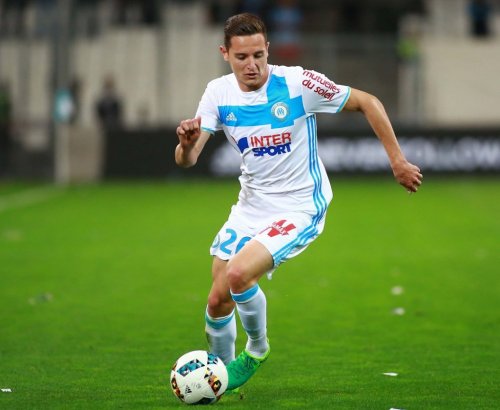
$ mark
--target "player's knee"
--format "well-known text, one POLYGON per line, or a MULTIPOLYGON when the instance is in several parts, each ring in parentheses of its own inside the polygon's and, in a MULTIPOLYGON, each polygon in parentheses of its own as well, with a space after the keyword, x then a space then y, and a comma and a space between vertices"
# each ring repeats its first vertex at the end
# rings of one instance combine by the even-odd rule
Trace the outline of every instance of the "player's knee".
POLYGON ((221 304, 222 300, 219 295, 211 293, 210 293, 208 297, 207 304, 208 310, 211 311, 218 308, 221 304))
POLYGON ((218 293, 210 293, 208 297, 207 304, 209 310, 218 310, 226 304, 230 303, 231 299, 218 293))
POLYGON ((228 264, 226 273, 229 286, 232 292, 238 293, 246 289, 248 280, 247 281, 247 276, 245 271, 240 265, 234 264, 230 262, 228 264))
POLYGON ((217 293, 210 293, 208 297, 207 304, 207 310, 209 315, 213 317, 221 317, 226 316, 231 313, 234 309, 234 302, 231 297, 230 294, 226 295, 222 295, 217 293))

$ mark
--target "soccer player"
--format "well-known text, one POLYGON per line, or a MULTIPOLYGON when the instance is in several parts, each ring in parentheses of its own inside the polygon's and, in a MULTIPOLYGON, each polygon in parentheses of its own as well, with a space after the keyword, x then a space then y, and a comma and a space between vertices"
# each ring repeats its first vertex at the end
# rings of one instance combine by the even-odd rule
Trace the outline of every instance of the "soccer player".
POLYGON ((175 162, 182 167, 194 166, 206 143, 217 130, 223 130, 229 142, 241 156, 240 194, 225 223, 216 236, 210 251, 213 257, 212 280, 206 311, 206 333, 210 351, 220 356, 227 366, 229 378, 228 390, 234 390, 246 382, 269 356, 270 346, 267 336, 266 297, 259 285, 260 278, 265 274, 269 276, 279 265, 301 253, 323 230, 327 208, 333 194, 324 166, 318 156, 315 113, 335 113, 345 110, 362 112, 386 150, 396 180, 409 192, 416 192, 423 179, 419 168, 407 161, 400 148, 389 119, 380 101, 368 93, 335 83, 322 74, 298 67, 268 65, 269 44, 264 23, 255 15, 244 13, 230 17, 224 25, 224 45, 220 46, 221 53, 232 69, 232 73, 211 81, 203 94, 194 118, 181 121, 176 130, 179 141, 175 151, 175 162), (236 324, 235 307, 248 338, 245 349, 235 359, 236 324))

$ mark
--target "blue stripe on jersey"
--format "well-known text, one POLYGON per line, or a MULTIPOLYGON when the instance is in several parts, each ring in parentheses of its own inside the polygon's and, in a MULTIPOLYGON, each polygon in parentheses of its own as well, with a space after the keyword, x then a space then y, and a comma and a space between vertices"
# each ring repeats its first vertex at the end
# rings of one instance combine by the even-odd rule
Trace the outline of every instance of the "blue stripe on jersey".
POLYGON ((326 211, 328 205, 322 191, 322 176, 319 163, 319 159, 317 147, 317 136, 316 119, 315 114, 307 118, 308 135, 310 150, 310 171, 313 177, 314 185, 313 197, 315 200, 316 208, 318 212, 313 223, 316 224, 322 219, 326 211))
POLYGON ((276 266, 296 247, 305 245, 311 239, 315 237, 318 233, 317 226, 325 214, 328 204, 322 192, 322 180, 321 171, 319 165, 317 147, 316 122, 316 117, 313 115, 307 118, 309 150, 309 170, 314 182, 313 197, 314 204, 316 209, 316 213, 312 219, 311 225, 303 231, 291 242, 276 252, 273 257, 276 266))
POLYGON ((348 91, 344 99, 339 107, 337 111, 337 113, 343 110, 344 107, 350 96, 351 92, 351 88, 349 87, 348 86, 348 91))
POLYGON ((268 102, 264 104, 250 105, 227 105, 218 107, 220 120, 224 124, 228 126, 257 126, 270 125, 272 129, 284 127, 293 125, 295 120, 305 115, 305 111, 303 105, 302 96, 291 98, 286 81, 285 77, 280 77, 272 74, 267 90, 267 96, 268 102), (278 103, 285 104, 289 114, 284 118, 280 119, 273 115, 273 106, 278 103))
POLYGON ((201 127, 201 130, 204 131, 205 131, 211 134, 215 134, 215 130, 205 127, 201 127))

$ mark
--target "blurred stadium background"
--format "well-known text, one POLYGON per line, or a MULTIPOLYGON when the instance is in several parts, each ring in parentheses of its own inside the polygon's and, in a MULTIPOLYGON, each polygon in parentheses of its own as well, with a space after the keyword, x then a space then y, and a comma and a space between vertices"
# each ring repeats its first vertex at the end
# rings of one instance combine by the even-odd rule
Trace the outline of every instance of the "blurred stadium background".
MULTIPOLYGON (((426 171, 499 173, 500 169, 500 113, 498 106, 500 91, 500 0, 490 0, 484 20, 474 23, 470 0, 360 0, 354 1, 286 0, 264 1, 225 0, 212 1, 178 0, 1 0, 0 5, 0 105, 1 121, 0 172, 4 179, 39 179, 61 183, 94 182, 112 178, 156 178, 179 174, 173 163, 172 150, 176 143, 174 128, 179 120, 193 115, 207 81, 228 71, 218 52, 223 22, 227 16, 243 10, 259 12, 269 24, 271 44, 271 63, 297 64, 323 72, 335 81, 371 92, 384 102, 408 156, 426 171), (99 123, 96 105, 105 87, 113 88, 120 105, 118 119, 99 123)), ((363 172, 389 169, 383 153, 368 131, 362 115, 339 115, 320 118, 322 155, 330 172, 363 172)), ((200 167, 191 173, 238 174, 237 158, 219 141, 213 144, 200 167), (221 157, 230 168, 221 169, 221 157)))

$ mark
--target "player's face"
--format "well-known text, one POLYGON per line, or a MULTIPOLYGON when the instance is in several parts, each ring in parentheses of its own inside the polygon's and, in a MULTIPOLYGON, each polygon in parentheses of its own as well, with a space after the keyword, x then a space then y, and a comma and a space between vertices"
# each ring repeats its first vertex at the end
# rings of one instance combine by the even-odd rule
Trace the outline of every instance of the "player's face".
POLYGON ((260 33, 246 36, 236 36, 231 38, 231 45, 229 50, 222 46, 220 48, 225 60, 230 64, 232 70, 236 77, 241 90, 247 92, 256 90, 263 86, 267 80, 268 76, 268 71, 267 64, 269 43, 265 41, 264 35, 260 33))

